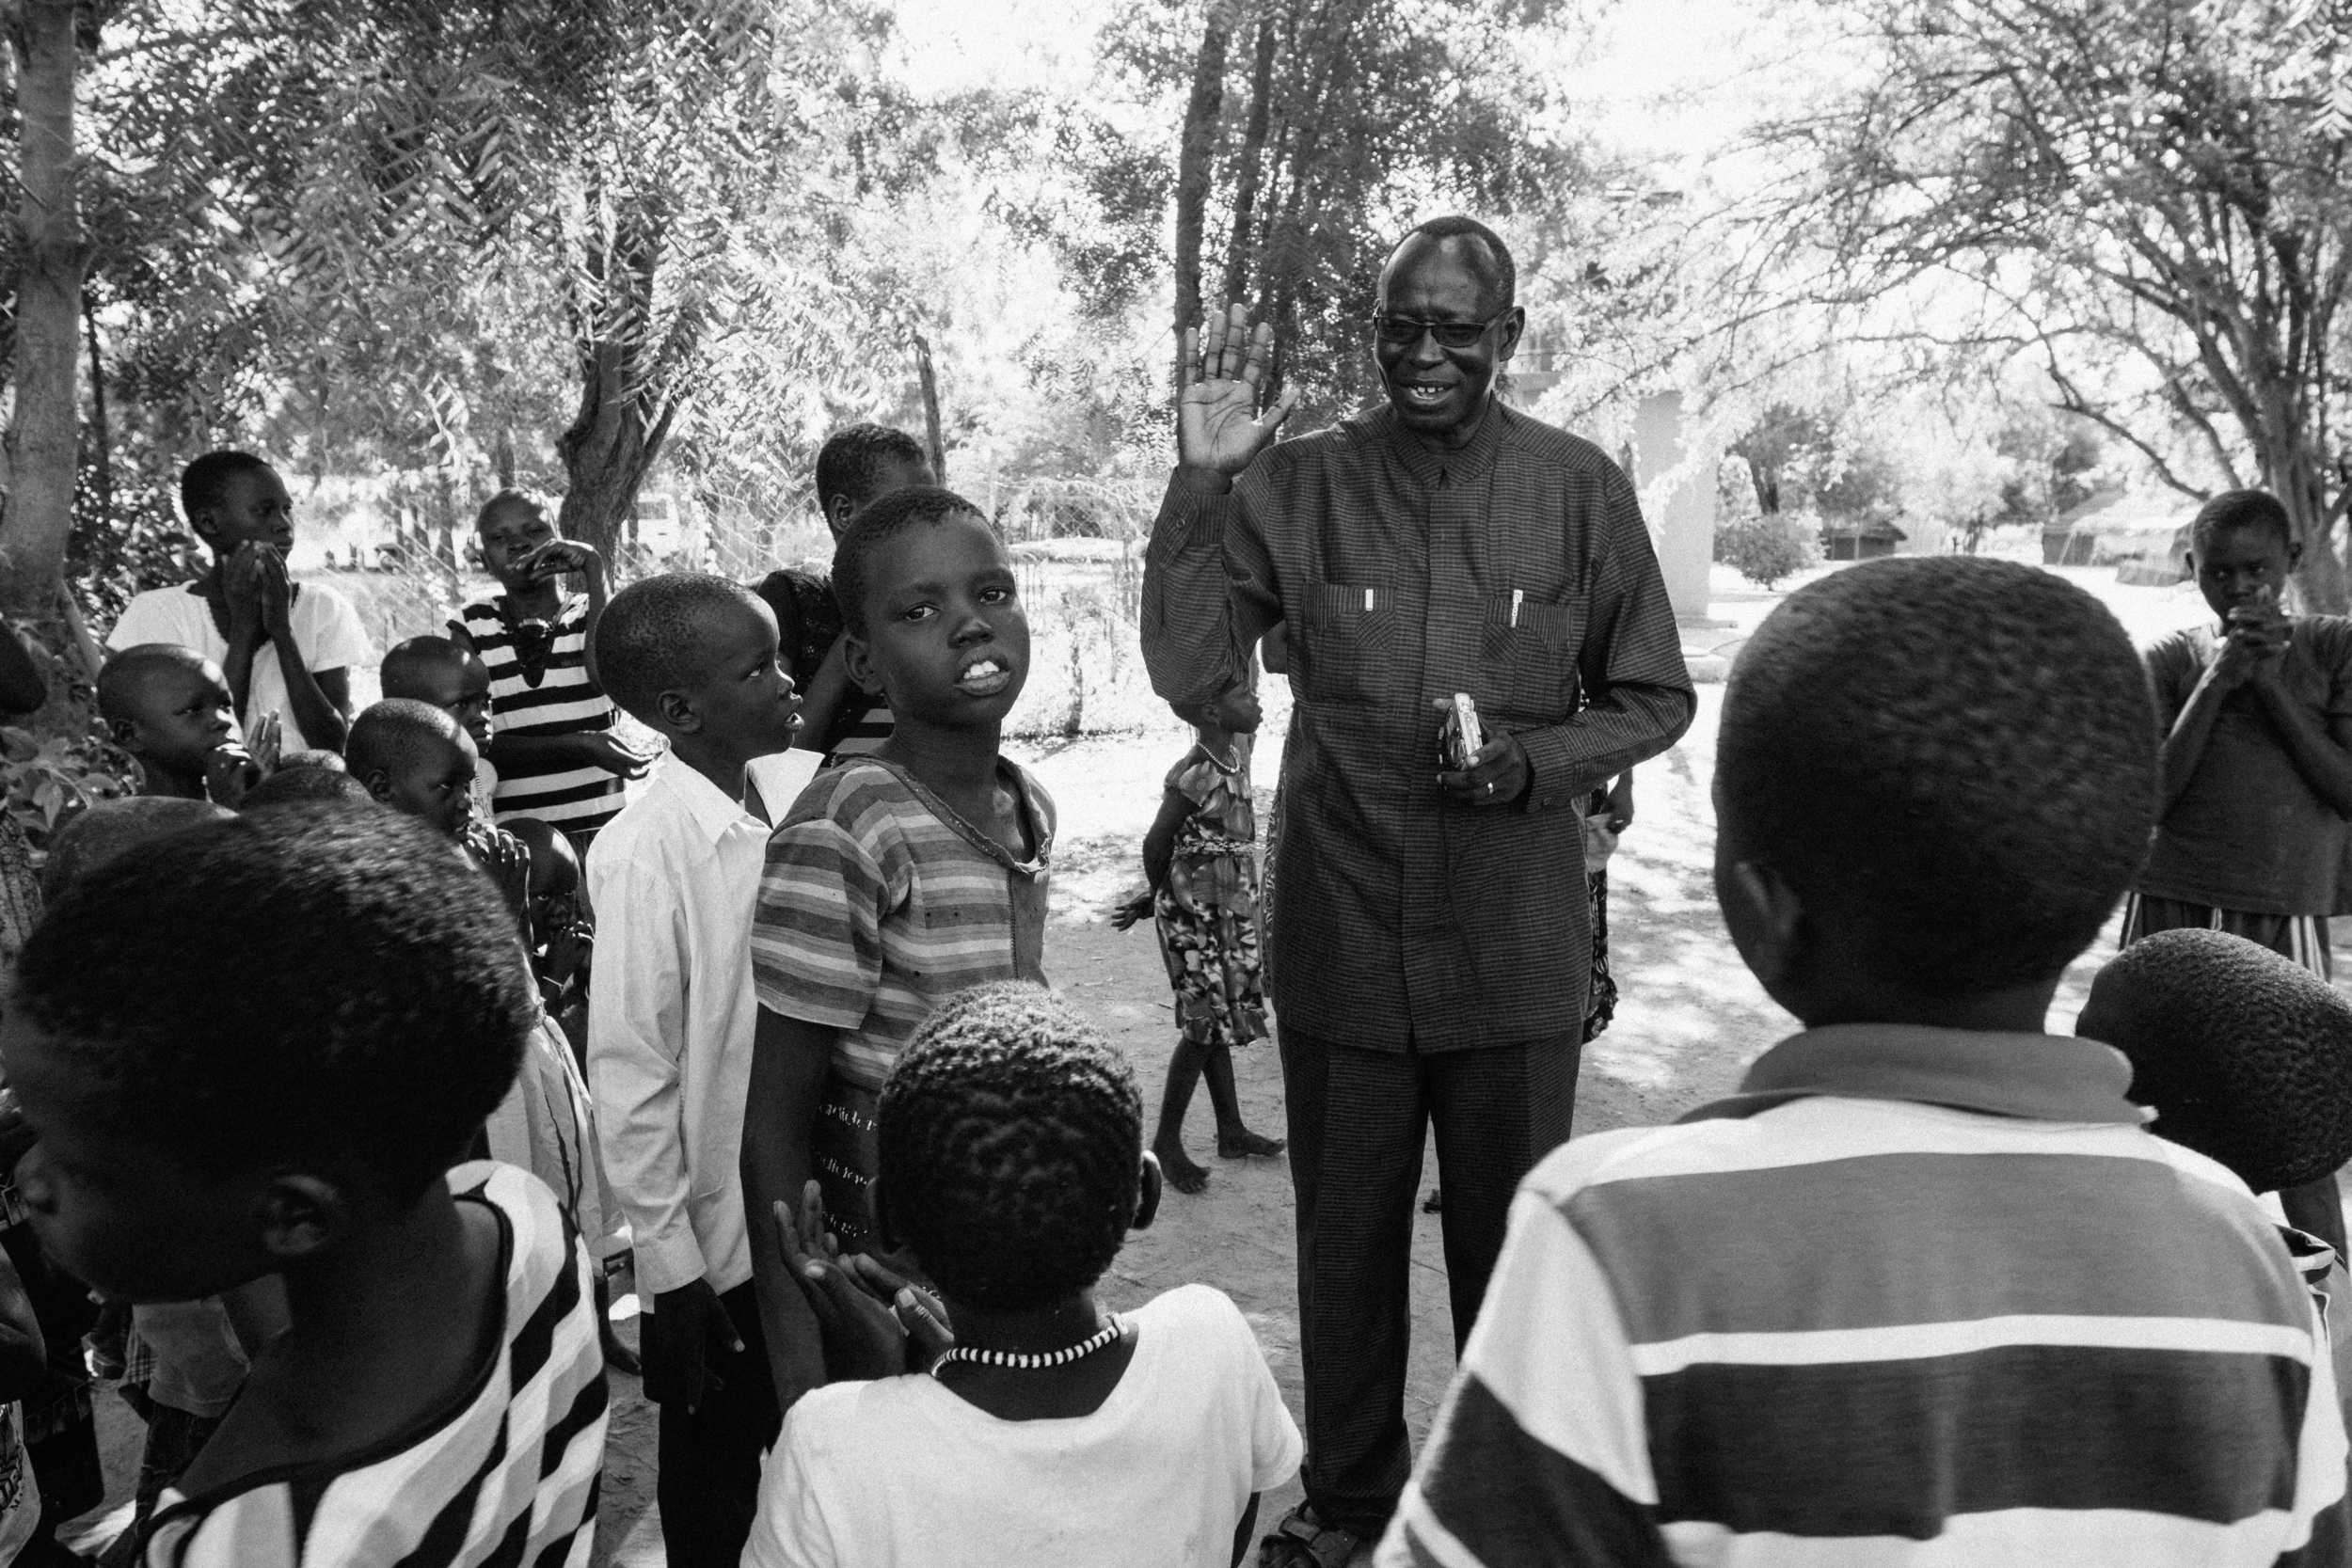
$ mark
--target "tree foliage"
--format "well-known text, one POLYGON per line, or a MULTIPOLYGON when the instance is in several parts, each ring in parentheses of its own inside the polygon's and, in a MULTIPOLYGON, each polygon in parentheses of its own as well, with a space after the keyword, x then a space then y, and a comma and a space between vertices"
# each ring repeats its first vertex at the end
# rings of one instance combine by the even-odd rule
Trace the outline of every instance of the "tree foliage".
POLYGON ((1275 330, 1274 382, 1297 381, 1310 419, 1354 409, 1373 389, 1364 335, 1379 267, 1401 227, 1447 207, 1502 216, 1558 198, 1582 176, 1578 150, 1550 125, 1549 88, 1526 64, 1525 37, 1556 17, 1560 0, 1142 0, 1123 9, 1104 36, 1104 69, 1121 92, 1155 107, 1171 135, 1122 135, 1096 115, 1072 115, 1060 141, 1088 201, 1045 226, 1100 282, 1097 309, 1120 310, 1143 286, 1172 273, 1178 318, 1216 297, 1254 301, 1275 330), (1160 238, 1175 199, 1173 255, 1160 238))
POLYGON ((2352 279, 2352 194, 2344 185, 2342 7, 2284 0, 1851 0, 1864 87, 1766 129, 1792 181, 1773 192, 1769 215, 1780 277, 1804 278, 1795 296, 1835 306, 1899 298, 1905 336, 2035 357, 2058 405, 2135 450, 2165 482, 2191 495, 2257 482, 2280 493, 2307 540, 2301 586, 2319 608, 2344 607, 2344 569, 2334 541, 2352 498, 2342 309, 2352 279), (1972 283, 1963 307, 1932 284, 1954 274, 1972 283))

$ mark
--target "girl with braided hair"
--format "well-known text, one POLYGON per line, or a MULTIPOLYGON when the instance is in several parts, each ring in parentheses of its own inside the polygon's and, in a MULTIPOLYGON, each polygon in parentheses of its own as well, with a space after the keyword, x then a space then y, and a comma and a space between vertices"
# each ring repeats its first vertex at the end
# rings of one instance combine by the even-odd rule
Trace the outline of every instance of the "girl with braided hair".
POLYGON ((1160 814, 1144 840, 1144 863, 1150 888, 1113 912, 1113 925, 1126 930, 1148 914, 1153 919, 1174 995, 1179 1039, 1169 1068, 1152 1147, 1171 1186, 1193 1195, 1204 1190, 1210 1173, 1185 1155, 1181 1133, 1195 1087, 1205 1076, 1217 1125, 1217 1150, 1220 1158, 1268 1157, 1282 1152, 1285 1141, 1262 1136, 1242 1124, 1231 1052, 1266 1037, 1255 821, 1249 769, 1250 745, 1261 717, 1256 692, 1245 685, 1187 717, 1195 721, 1197 742, 1167 775, 1160 814))

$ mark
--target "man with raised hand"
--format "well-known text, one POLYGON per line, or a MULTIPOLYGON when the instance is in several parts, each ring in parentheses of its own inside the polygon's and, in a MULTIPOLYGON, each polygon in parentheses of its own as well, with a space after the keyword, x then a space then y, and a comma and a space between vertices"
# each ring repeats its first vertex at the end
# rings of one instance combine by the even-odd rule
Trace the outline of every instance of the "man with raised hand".
POLYGON ((1179 707, 1208 702, 1239 682, 1250 645, 1277 622, 1287 625, 1296 710, 1283 764, 1280 879, 1267 940, 1289 1112, 1307 1407, 1306 1499, 1264 1544, 1265 1568, 1333 1568, 1378 1535, 1395 1507, 1412 1459, 1404 1417, 1412 1215, 1425 1131, 1434 1121, 1443 1189, 1445 1248, 1457 1349, 1469 1332, 1498 1253, 1515 1184, 1570 1131, 1590 950, 1580 806, 1594 784, 1665 750, 1689 726, 1695 705, 1671 610, 1630 482, 1598 448, 1502 405, 1493 388, 1525 329, 1508 247, 1481 223, 1448 216, 1407 234, 1384 267, 1371 328, 1388 404, 1302 439, 1273 445, 1296 388, 1259 408, 1272 333, 1237 304, 1184 336, 1178 460, 1147 554, 1141 641, 1157 693, 1179 707), (1440 711, 1457 691, 1472 696, 1491 736, 1464 768, 1440 769, 1440 711))

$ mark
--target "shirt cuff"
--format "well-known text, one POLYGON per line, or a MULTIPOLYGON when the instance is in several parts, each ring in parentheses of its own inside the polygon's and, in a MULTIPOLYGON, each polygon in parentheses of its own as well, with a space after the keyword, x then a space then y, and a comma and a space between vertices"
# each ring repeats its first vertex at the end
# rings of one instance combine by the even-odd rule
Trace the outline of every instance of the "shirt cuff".
POLYGON ((1173 470, 1169 487, 1169 494, 1192 497, 1219 497, 1229 494, 1233 487, 1232 478, 1215 468, 1180 466, 1173 470))
POLYGON ((641 1301, 650 1309, 654 1298, 704 1278, 707 1271, 705 1258, 681 1212, 667 1234, 637 1233, 634 1240, 634 1270, 641 1301))
POLYGON ((1563 723, 1519 733, 1517 736, 1526 756, 1532 778, 1523 800, 1524 809, 1533 814, 1578 808, 1594 783, 1589 762, 1579 758, 1570 728, 1563 723))

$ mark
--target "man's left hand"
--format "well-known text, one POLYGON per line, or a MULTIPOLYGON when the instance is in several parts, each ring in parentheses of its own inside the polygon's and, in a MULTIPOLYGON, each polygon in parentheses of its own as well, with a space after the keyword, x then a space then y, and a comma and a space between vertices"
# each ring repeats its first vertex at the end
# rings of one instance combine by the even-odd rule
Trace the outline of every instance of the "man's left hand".
POLYGON ((1462 803, 1481 807, 1515 804, 1524 796, 1532 783, 1532 768, 1518 737, 1505 733, 1492 737, 1474 754, 1468 768, 1440 772, 1438 780, 1449 797, 1462 803))

